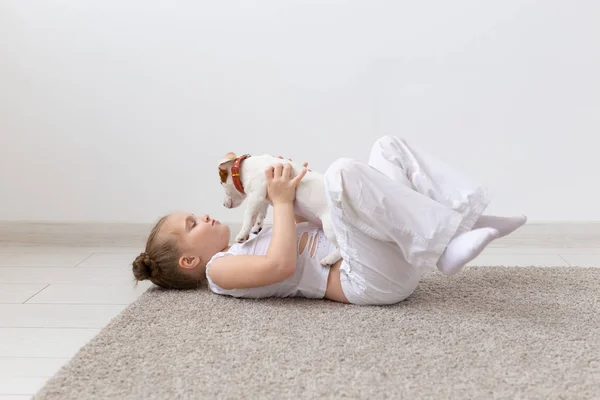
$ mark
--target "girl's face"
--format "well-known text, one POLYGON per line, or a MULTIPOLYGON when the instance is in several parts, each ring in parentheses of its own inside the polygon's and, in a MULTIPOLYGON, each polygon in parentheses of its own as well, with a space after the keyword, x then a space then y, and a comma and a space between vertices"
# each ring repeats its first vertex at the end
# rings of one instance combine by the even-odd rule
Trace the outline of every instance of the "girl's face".
POLYGON ((169 216, 161 230, 161 233, 170 233, 175 235, 180 239, 178 240, 182 255, 179 261, 179 266, 183 268, 195 269, 199 266, 204 268, 210 259, 217 253, 224 250, 228 245, 230 238, 230 228, 216 220, 212 219, 207 215, 197 216, 193 214, 183 213, 174 213, 169 216))

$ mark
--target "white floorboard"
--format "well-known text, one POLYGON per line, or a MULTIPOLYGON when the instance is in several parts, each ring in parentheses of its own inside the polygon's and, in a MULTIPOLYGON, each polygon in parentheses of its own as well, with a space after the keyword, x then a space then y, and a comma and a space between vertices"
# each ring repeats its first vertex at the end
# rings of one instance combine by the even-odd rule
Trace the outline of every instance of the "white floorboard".
POLYGON ((126 269, 131 268, 132 264, 139 252, 135 253, 123 252, 125 253, 104 253, 98 252, 93 254, 79 265, 78 268, 119 268, 126 269))
POLYGON ((151 282, 141 282, 136 285, 131 283, 126 283, 109 285, 77 284, 51 284, 32 298, 27 301, 27 304, 107 304, 105 305, 114 304, 125 305, 130 303, 151 286, 151 282))
POLYGON ((15 395, 26 395, 35 394, 36 391, 42 388, 49 378, 50 377, 8 377, 0 376, 0 393, 3 393, 15 395))
POLYGON ((0 358, 8 357, 12 358, 21 357, 52 357, 57 358, 72 357, 80 348, 97 334, 101 329, 97 328, 93 329, 89 328, 34 328, 13 327, 9 328, 0 328, 0 358))
POLYGON ((129 284, 133 289, 133 277, 130 269, 112 268, 75 268, 39 267, 6 267, 0 269, 0 284, 5 283, 34 284, 32 283, 53 284, 87 284, 92 285, 129 284))
POLYGON ((32 377, 41 376, 45 377, 54 375, 70 358, 45 358, 34 357, 30 358, 0 358, 0 376, 19 377, 32 377))
POLYGON ((124 304, 117 305, 105 304, 28 304, 0 304, 0 328, 103 328, 112 318, 123 310, 128 305, 124 304))
POLYGON ((561 257, 572 266, 591 267, 595 267, 600 266, 600 254, 574 254, 560 253, 561 257))
POLYGON ((91 256, 90 254, 80 253, 82 254, 64 253, 50 253, 28 252, 0 252, 0 268, 7 267, 18 267, 22 268, 31 267, 75 267, 86 259, 91 256))
POLYGON ((33 284, 4 284, 0 283, 0 304, 13 303, 23 303, 41 291, 49 285, 41 283, 33 284))

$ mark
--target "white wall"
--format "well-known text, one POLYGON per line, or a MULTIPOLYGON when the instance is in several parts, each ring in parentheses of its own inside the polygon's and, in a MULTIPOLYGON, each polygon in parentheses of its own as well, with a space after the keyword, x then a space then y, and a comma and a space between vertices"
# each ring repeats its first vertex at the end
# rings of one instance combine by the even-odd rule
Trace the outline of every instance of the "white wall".
POLYGON ((371 142, 385 133, 404 136, 492 186, 497 196, 489 212, 528 214, 532 220, 600 220, 597 135, 600 131, 600 1, 524 0, 485 2, 476 0, 384 1, 318 1, 296 0, 165 2, 131 1, 37 1, 3 0, 0 5, 0 220, 38 220, 151 222, 164 213, 179 209, 210 213, 221 220, 232 221, 241 217, 241 211, 223 209, 215 161, 226 151, 280 154, 309 162, 314 169, 324 170, 335 157, 346 156, 365 160, 371 142))

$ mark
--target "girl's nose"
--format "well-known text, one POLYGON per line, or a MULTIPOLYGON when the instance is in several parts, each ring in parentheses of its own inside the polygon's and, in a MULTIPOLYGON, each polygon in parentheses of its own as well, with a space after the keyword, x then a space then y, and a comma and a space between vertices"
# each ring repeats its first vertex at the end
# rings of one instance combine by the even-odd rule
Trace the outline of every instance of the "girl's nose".
POLYGON ((204 215, 203 220, 205 222, 209 222, 210 220, 210 219, 209 215, 204 215))

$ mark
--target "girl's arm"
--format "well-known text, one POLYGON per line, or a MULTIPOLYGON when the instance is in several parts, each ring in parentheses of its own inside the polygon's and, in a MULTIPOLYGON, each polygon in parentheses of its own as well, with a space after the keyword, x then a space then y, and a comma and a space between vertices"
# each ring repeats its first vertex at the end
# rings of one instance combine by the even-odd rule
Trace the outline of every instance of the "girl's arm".
POLYGON ((289 278, 295 271, 297 254, 296 231, 296 225, 293 204, 279 203, 274 205, 273 216, 274 220, 273 227, 273 236, 269 245, 266 255, 232 255, 219 258, 214 260, 208 273, 212 281, 220 287, 227 290, 231 289, 257 287, 273 284, 289 278))

